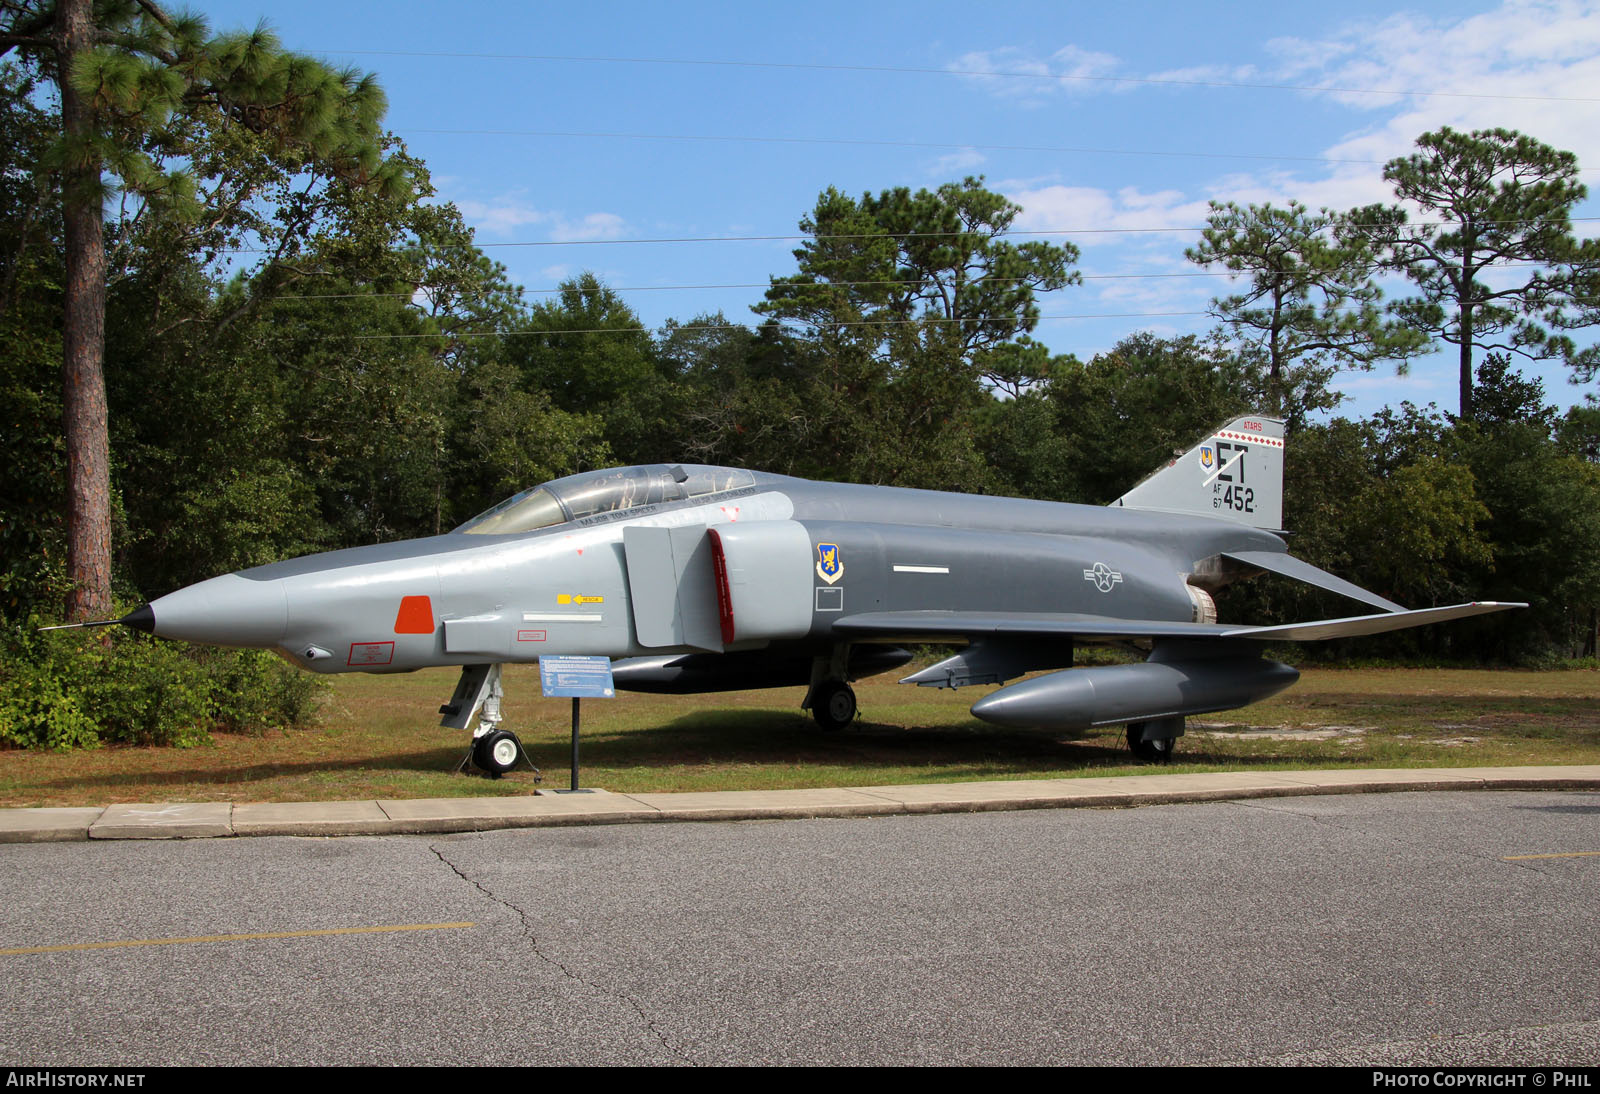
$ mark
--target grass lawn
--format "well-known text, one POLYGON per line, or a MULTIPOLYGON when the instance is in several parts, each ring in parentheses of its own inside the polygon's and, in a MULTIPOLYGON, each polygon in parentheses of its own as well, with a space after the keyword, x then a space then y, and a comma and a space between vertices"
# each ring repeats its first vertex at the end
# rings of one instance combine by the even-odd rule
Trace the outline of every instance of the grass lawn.
MULTIPOLYGON (((1076 737, 997 728, 971 718, 966 709, 990 689, 939 690, 898 685, 892 673, 856 684, 863 718, 842 734, 822 734, 799 709, 802 688, 678 697, 624 694, 583 703, 582 784, 624 792, 788 788, 1148 773, 1153 769, 1131 763, 1118 726, 1076 737)), ((451 695, 456 669, 398 676, 336 676, 317 727, 257 736, 220 735, 212 746, 184 750, 118 747, 64 754, 0 750, 0 806, 96 805, 132 801, 295 801, 525 794, 536 785, 530 771, 492 780, 453 773, 468 744, 466 733, 438 728, 436 708, 451 695)), ((1305 767, 1413 767, 1600 763, 1600 671, 1544 672, 1408 669, 1358 670, 1308 669, 1295 688, 1243 710, 1192 719, 1168 770, 1178 772, 1305 767)), ((541 699, 536 665, 506 668, 506 726, 519 734, 551 788, 568 785, 570 701, 541 699)))

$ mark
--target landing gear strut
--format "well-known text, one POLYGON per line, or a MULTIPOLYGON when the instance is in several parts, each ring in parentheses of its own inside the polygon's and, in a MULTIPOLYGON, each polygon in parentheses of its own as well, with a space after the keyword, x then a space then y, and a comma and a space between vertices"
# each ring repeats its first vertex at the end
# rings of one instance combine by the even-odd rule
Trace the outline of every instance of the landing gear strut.
POLYGON ((1127 727, 1127 743, 1133 755, 1141 761, 1153 764, 1166 764, 1171 760, 1177 737, 1184 733, 1184 719, 1179 717, 1129 723, 1127 727))

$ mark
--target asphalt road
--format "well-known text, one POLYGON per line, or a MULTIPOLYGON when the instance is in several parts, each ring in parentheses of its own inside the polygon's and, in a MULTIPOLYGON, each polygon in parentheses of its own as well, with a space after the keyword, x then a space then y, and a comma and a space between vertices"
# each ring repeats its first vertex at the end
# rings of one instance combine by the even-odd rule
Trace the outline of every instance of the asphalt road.
POLYGON ((7 1012, 0 1026, 0 1065, 516 1063, 520 1064, 937 1063, 1097 1064, 1270 1063, 1591 1065, 1600 1058, 1600 793, 1451 792, 1273 799, 1154 807, 825 820, 532 829, 452 836, 37 844, 0 847, 0 952, 7 1012), (25 948, 399 926, 426 928, 16 953, 25 948))

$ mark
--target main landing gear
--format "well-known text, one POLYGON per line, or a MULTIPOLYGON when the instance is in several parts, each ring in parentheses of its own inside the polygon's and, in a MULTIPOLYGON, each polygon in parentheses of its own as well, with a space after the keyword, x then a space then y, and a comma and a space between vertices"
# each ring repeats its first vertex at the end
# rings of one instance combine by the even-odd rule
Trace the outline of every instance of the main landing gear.
POLYGON ((1142 762, 1163 765, 1171 761, 1177 737, 1184 734, 1184 718, 1179 716, 1140 722, 1132 722, 1127 725, 1127 740, 1130 751, 1142 762))
POLYGON ((813 662, 811 685, 801 707, 810 710, 817 727, 826 732, 836 732, 847 728, 858 714, 856 695, 848 682, 850 646, 841 644, 833 648, 828 657, 818 657, 813 662))
POLYGON ((848 683, 842 681, 828 680, 814 688, 811 703, 811 713, 818 727, 825 732, 837 732, 847 727, 855 718, 858 710, 855 693, 848 683))

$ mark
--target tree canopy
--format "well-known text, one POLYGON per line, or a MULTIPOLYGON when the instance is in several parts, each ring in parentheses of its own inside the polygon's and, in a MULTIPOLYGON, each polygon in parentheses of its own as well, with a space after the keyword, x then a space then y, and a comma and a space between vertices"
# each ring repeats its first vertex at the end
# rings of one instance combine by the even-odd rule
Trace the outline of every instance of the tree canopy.
POLYGON ((39 162, 57 178, 63 221, 63 312, 64 406, 68 495, 67 561, 74 619, 106 615, 112 606, 110 454, 104 371, 105 318, 108 271, 102 210, 120 194, 124 216, 116 231, 131 238, 149 232, 206 231, 215 247, 254 234, 280 264, 303 239, 323 195, 343 187, 370 189, 389 198, 404 198, 410 187, 404 161, 384 157, 378 125, 387 102, 375 78, 286 52, 263 26, 250 33, 212 35, 199 15, 170 15, 151 0, 7 0, 0 10, 0 58, 14 51, 27 71, 56 85, 61 105, 59 135, 39 162), (268 179, 309 176, 315 185, 280 194, 271 222, 256 211, 268 179))
MULTIPOLYGON (((983 179, 970 178, 929 191, 897 188, 853 199, 830 187, 799 226, 813 237, 794 252, 800 272, 775 278, 756 312, 806 324, 823 344, 858 346, 897 366, 918 355, 935 354, 957 360, 982 377, 990 374, 990 357, 1008 343, 1033 330, 1039 320, 1036 292, 1053 291, 1082 280, 1071 268, 1078 256, 1076 247, 1033 241, 1013 243, 1003 238, 1022 208, 983 187, 983 179)), ((996 369, 1002 382, 1008 373, 996 369)))
POLYGON ((1571 229, 1571 209, 1588 194, 1578 177, 1577 158, 1520 133, 1497 128, 1463 133, 1446 127, 1419 136, 1415 153, 1389 161, 1383 172, 1401 201, 1419 207, 1421 216, 1413 221, 1402 206, 1357 210, 1355 219, 1366 224, 1374 242, 1389 249, 1392 263, 1417 285, 1418 295, 1397 303, 1395 312, 1407 325, 1457 346, 1461 418, 1472 418, 1475 350, 1497 351, 1534 359, 1572 355, 1573 341, 1552 332, 1543 317, 1570 295, 1570 275, 1562 271, 1577 252, 1571 229), (1532 266, 1531 272, 1501 272, 1507 267, 1532 266))
POLYGON ((1370 369, 1378 361, 1393 360, 1402 371, 1408 359, 1428 349, 1428 338, 1421 332, 1384 316, 1374 275, 1381 262, 1368 234, 1350 225, 1348 216, 1324 209, 1315 215, 1295 201, 1286 208, 1213 202, 1200 245, 1186 251, 1187 258, 1203 266, 1217 266, 1247 279, 1242 292, 1213 300, 1210 312, 1265 355, 1267 370, 1267 405, 1274 414, 1289 415, 1291 428, 1300 426, 1307 411, 1327 409, 1332 404, 1325 395, 1329 381, 1340 368, 1370 369), (1309 388, 1323 394, 1315 399, 1303 397, 1309 388), (1302 398, 1290 399, 1297 388, 1302 398))

